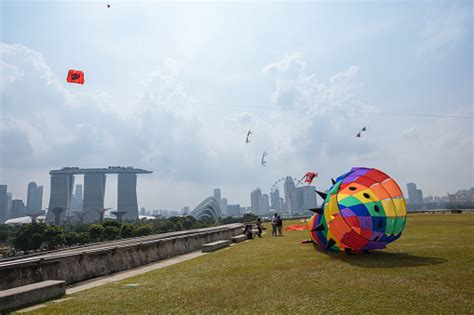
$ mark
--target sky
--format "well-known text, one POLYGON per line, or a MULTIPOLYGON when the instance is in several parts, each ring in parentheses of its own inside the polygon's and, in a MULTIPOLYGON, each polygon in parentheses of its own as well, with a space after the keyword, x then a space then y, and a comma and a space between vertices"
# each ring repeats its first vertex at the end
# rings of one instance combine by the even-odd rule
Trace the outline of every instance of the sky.
MULTIPOLYGON (((154 174, 138 176, 138 206, 150 209, 180 209, 185 206, 194 207, 219 187, 229 204, 250 205, 250 191, 258 187, 266 194, 276 180, 288 175, 299 178, 310 169, 320 173, 314 184, 322 191, 330 186, 330 180, 357 166, 375 167, 392 176, 406 193, 406 184, 413 181, 427 195, 443 195, 474 186, 473 5, 471 1, 269 2, 46 1, 21 1, 0 1, 1 20, 0 37, 0 184, 6 184, 14 199, 26 199, 27 182, 34 181, 45 186, 43 206, 47 207, 49 196, 49 170, 69 166, 86 167, 131 166, 151 170, 154 174), (85 85, 68 84, 65 79, 70 68, 85 72, 85 85), (259 164, 263 151, 268 152, 266 168, 259 164), (248 129, 253 131, 249 144, 244 143, 248 129), (368 130, 357 139, 356 134, 364 125, 368 130)), ((106 207, 116 207, 116 176, 107 176, 106 207)))

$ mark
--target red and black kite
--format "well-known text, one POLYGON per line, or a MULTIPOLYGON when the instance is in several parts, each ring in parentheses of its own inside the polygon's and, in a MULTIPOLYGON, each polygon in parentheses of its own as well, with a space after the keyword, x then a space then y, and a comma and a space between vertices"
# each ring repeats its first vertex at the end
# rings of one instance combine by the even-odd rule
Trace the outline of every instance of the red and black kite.
POLYGON ((308 172, 304 175, 305 179, 305 182, 309 184, 311 184, 314 178, 314 177, 318 177, 318 174, 314 172, 310 172, 312 171, 308 172))
POLYGON ((84 84, 84 74, 82 71, 78 70, 70 70, 68 71, 67 82, 69 83, 84 84))

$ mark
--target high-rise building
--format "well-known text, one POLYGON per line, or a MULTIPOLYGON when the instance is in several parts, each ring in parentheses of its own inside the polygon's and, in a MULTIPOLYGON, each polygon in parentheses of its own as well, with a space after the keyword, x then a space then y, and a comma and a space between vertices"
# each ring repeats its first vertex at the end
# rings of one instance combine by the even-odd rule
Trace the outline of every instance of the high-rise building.
POLYGON ((256 214, 260 213, 260 205, 261 191, 258 187, 257 189, 251 192, 251 211, 256 214))
POLYGON ((227 198, 222 198, 221 200, 220 207, 221 205, 221 210, 222 214, 227 215, 227 210, 228 202, 227 198))
POLYGON ((270 208, 281 212, 280 202, 280 198, 279 191, 277 188, 270 193, 270 208))
POLYGON ((258 214, 266 214, 268 213, 270 209, 269 202, 269 197, 267 194, 263 194, 259 199, 259 210, 258 214))
POLYGON ((219 204, 220 204, 221 200, 221 190, 219 188, 215 188, 217 189, 214 189, 214 193, 213 195, 215 199, 216 199, 219 204))
POLYGON ((37 186, 36 182, 31 182, 28 184, 27 195, 27 202, 26 207, 28 212, 32 212, 35 210, 31 209, 32 207, 32 200, 35 189, 36 191, 37 186))
POLYGON ((317 207, 317 202, 315 190, 315 186, 303 186, 295 189, 291 196, 293 207, 293 211, 301 213, 307 212, 308 209, 315 208, 317 207))
POLYGON ((241 213, 241 208, 239 204, 228 204, 227 209, 227 215, 230 216, 239 216, 243 213, 241 213))
POLYGON ((7 185, 0 185, 0 224, 2 224, 8 219, 7 214, 8 207, 7 194, 7 185))
POLYGON ((12 207, 11 214, 10 218, 16 218, 21 217, 25 215, 25 205, 23 201, 23 200, 18 199, 14 199, 13 201, 12 199, 12 207))
POLYGON ((75 186, 75 190, 73 196, 72 194, 71 206, 71 210, 76 211, 82 211, 83 209, 83 186, 79 184, 75 186))
POLYGON ((132 220, 134 221, 138 219, 138 213, 137 194, 136 190, 137 174, 129 173, 118 174, 117 204, 118 211, 124 211, 126 212, 123 217, 123 220, 132 220))
POLYGON ((28 185, 27 198, 26 209, 28 213, 32 213, 37 212, 42 210, 43 188, 43 186, 37 186, 36 182, 30 182, 28 185))
POLYGON ((12 193, 8 193, 7 191, 7 219, 10 219, 11 218, 12 204, 12 193))
POLYGON ((293 179, 289 176, 287 176, 284 182, 285 202, 285 212, 289 213, 290 214, 292 213, 293 207, 291 195, 295 188, 295 185, 293 179))
POLYGON ((408 195, 409 196, 408 200, 408 204, 412 204, 410 205, 417 204, 423 204, 423 199, 422 190, 418 189, 417 190, 416 184, 412 183, 408 183, 407 185, 408 195))
MULTIPOLYGON (((83 207, 83 211, 86 212, 84 219, 84 223, 92 223, 97 221, 100 219, 100 215, 97 211, 97 209, 103 209, 104 207, 105 190, 106 180, 106 175, 103 173, 91 173, 93 172, 84 174, 84 186, 83 207)), ((117 191, 117 196, 119 196, 121 192, 117 191)), ((122 210, 117 207, 117 211, 122 211, 122 210)))
MULTIPOLYGON (((49 204, 47 213, 46 217, 46 221, 51 223, 55 221, 55 215, 53 212, 53 208, 61 208, 65 210, 70 209, 71 197, 74 185, 74 176, 71 174, 57 174, 51 175, 50 196, 49 204)), ((60 222, 62 222, 66 215, 66 211, 60 214, 60 222)))
POLYGON ((184 206, 186 207, 183 207, 181 211, 182 213, 182 215, 186 216, 190 213, 190 209, 189 206, 184 206))

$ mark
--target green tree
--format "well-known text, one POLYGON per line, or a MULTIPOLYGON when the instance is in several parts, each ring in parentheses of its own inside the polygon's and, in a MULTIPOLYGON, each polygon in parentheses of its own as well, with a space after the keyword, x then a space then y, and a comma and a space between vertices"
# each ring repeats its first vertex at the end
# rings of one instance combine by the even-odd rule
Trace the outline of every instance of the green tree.
POLYGON ((52 226, 48 226, 45 232, 46 241, 48 242, 48 249, 51 250, 55 249, 65 244, 66 240, 65 237, 64 230, 62 227, 53 225, 52 226))
POLYGON ((126 224, 122 224, 121 231, 121 236, 124 238, 128 238, 133 237, 135 233, 135 229, 134 225, 125 223, 126 224))
POLYGON ((120 229, 121 227, 121 223, 119 221, 113 220, 107 220, 101 225, 105 228, 109 226, 116 227, 120 229))
POLYGON ((42 242, 46 240, 46 234, 47 226, 41 222, 36 224, 23 224, 17 232, 13 242, 16 249, 22 250, 26 252, 26 253, 31 250, 36 250, 40 248, 42 242))
POLYGON ((88 232, 79 232, 78 235, 78 243, 81 244, 86 244, 91 242, 91 240, 90 236, 88 232))
POLYGON ((183 220, 183 221, 182 225, 185 230, 187 230, 192 229, 192 228, 194 224, 194 222, 187 217, 183 220))
POLYGON ((120 237, 121 229, 115 226, 107 225, 105 227, 103 231, 103 238, 109 240, 113 240, 118 238, 120 237))
POLYGON ((152 227, 149 225, 141 225, 143 226, 139 226, 136 230, 136 234, 137 236, 141 236, 150 235, 152 232, 152 227))
POLYGON ((183 230, 183 226, 181 222, 176 222, 174 226, 174 231, 179 231, 183 230))
POLYGON ((78 244, 80 244, 79 237, 80 237, 79 233, 75 232, 67 232, 65 235, 65 239, 66 245, 70 246, 78 244))
POLYGON ((104 231, 104 227, 102 225, 98 224, 91 224, 88 231, 90 238, 93 241, 98 241, 102 240, 103 235, 104 231))

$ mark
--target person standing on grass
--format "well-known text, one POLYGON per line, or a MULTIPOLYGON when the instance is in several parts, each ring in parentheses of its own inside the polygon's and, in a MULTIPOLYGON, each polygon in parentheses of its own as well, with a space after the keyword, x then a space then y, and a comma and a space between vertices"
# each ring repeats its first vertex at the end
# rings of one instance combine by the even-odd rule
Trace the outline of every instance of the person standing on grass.
POLYGON ((260 218, 257 218, 256 226, 258 230, 257 235, 260 239, 262 236, 261 236, 262 234, 262 223, 260 218))
POLYGON ((277 236, 277 214, 276 212, 272 218, 271 224, 272 226, 272 236, 277 236))
POLYGON ((278 214, 277 219, 277 223, 278 235, 281 236, 282 236, 282 220, 278 214))

